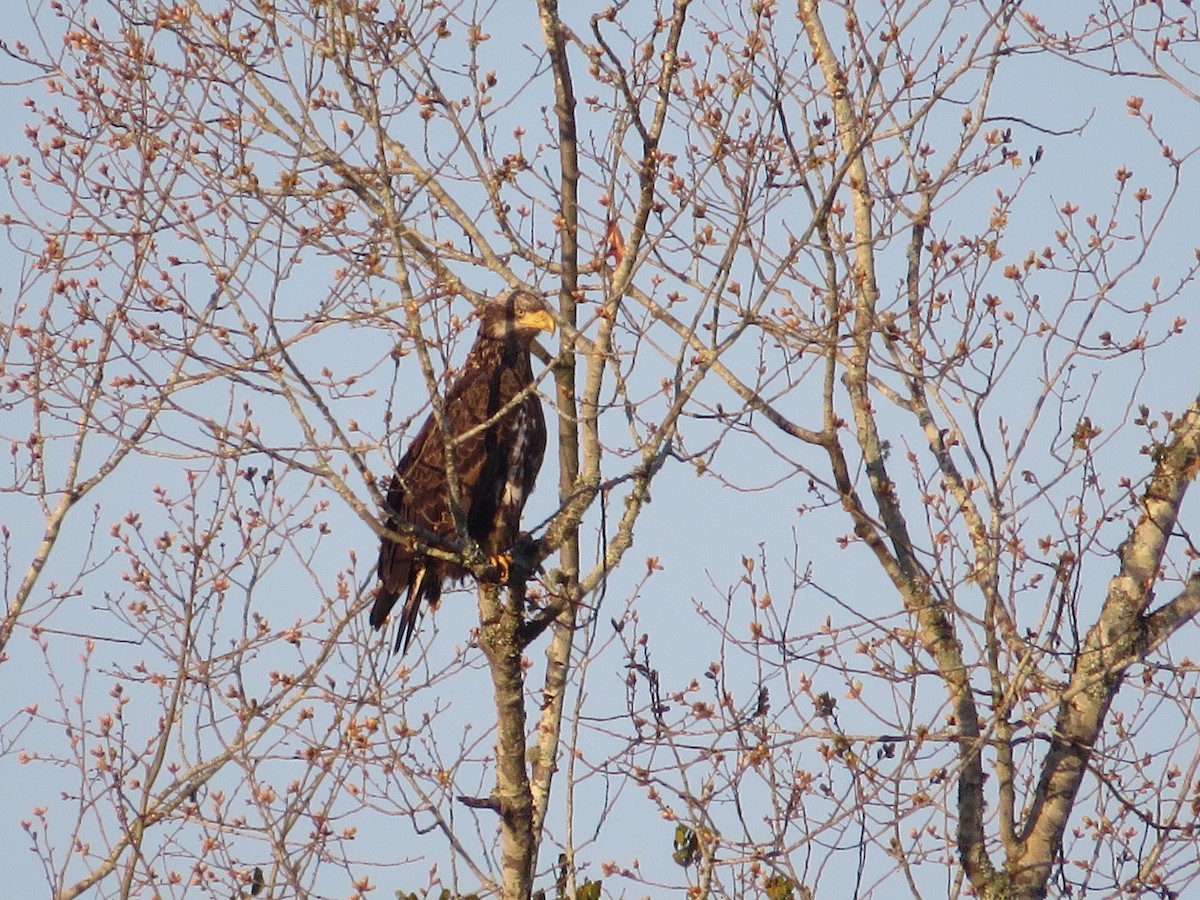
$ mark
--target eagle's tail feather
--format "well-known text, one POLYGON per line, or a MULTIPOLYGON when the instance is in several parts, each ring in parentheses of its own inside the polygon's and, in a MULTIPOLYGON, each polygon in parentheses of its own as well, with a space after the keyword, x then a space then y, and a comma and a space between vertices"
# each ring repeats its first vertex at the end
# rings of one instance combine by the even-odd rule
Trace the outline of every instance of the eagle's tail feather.
POLYGON ((377 589, 371 610, 369 622, 373 629, 379 631, 387 621, 389 613, 397 601, 399 596, 398 592, 389 590, 381 582, 377 589))
POLYGON ((415 631, 424 606, 436 606, 440 599, 442 579, 439 573, 427 565, 415 565, 411 571, 406 598, 399 619, 399 626, 393 652, 406 653, 415 631))
POLYGON ((418 565, 413 567, 403 608, 400 617, 393 653, 399 651, 403 654, 407 652, 420 615, 424 581, 428 571, 426 566, 418 565))
POLYGON ((429 565, 415 562, 408 570, 407 585, 399 590, 383 582, 377 588, 370 614, 370 625, 377 631, 383 628, 393 613, 403 590, 405 598, 397 618, 398 627, 392 652, 402 651, 406 652, 413 637, 425 602, 435 606, 440 599, 441 580, 429 565))

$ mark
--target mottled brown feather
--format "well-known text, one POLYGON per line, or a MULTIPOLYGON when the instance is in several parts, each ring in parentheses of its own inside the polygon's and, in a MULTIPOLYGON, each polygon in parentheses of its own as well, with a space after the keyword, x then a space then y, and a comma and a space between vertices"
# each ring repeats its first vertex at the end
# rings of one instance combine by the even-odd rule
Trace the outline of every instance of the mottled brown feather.
MULTIPOLYGON (((468 534, 488 557, 508 552, 518 536, 521 513, 537 477, 545 451, 546 427, 540 400, 533 390, 509 409, 511 401, 533 384, 529 347, 536 332, 554 328, 544 303, 533 295, 515 291, 488 305, 482 312, 479 335, 443 401, 444 416, 453 442, 453 461, 459 484, 461 506, 468 534)), ((459 544, 452 514, 442 437, 433 415, 428 416, 398 464, 386 498, 387 529, 400 534, 406 524, 429 534, 400 541, 389 535, 382 536, 378 571, 380 581, 369 619, 374 629, 381 629, 402 593, 406 594, 394 648, 407 651, 423 606, 437 604, 445 581, 463 579, 469 571, 453 561, 428 555, 424 549, 434 546, 453 553, 459 544)))

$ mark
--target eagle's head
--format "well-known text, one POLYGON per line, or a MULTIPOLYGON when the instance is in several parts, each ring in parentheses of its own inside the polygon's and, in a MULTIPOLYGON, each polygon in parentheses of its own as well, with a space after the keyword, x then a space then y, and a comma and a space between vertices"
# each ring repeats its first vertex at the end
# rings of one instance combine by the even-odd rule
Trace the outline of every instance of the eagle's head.
POLYGON ((482 308, 480 334, 499 340, 514 338, 522 344, 528 344, 539 331, 554 332, 555 323, 545 302, 537 296, 523 290, 515 289, 507 292, 482 308))

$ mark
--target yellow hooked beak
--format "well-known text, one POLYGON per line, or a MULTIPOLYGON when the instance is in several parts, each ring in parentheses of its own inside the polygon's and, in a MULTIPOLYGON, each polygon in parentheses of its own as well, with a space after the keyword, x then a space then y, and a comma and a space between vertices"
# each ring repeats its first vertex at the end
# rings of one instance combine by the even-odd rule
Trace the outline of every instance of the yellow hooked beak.
POLYGON ((556 330, 555 322, 548 312, 542 310, 538 310, 521 317, 518 321, 519 326, 524 329, 536 330, 540 330, 552 333, 556 330))

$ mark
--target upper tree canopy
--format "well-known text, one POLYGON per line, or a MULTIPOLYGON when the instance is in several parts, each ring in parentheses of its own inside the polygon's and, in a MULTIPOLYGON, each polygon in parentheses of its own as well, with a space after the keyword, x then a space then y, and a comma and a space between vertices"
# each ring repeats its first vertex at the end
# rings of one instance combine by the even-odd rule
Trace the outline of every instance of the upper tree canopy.
MULTIPOLYGON (((1187 321, 1198 267, 1193 224, 1197 21, 1188 3, 1036 8, 1017 2, 554 4, 130 2, 14 10, 0 50, 10 128, 2 146, 7 311, 0 321, 0 432, 9 448, 0 517, 5 584, 0 742, 15 890, 58 897, 440 895, 801 897, 834 883, 861 896, 1183 895, 1196 880, 1196 669, 1186 653, 1198 599, 1186 492, 1196 472, 1200 416, 1187 321), (473 312, 510 289, 548 297, 559 332, 540 341, 532 370, 548 421, 546 464, 521 521, 531 538, 514 592, 487 578, 449 594, 401 660, 366 620, 391 471, 415 439, 445 465, 460 442, 452 386, 474 340, 473 312)), ((441 549, 454 571, 484 565, 466 544, 441 549)))

